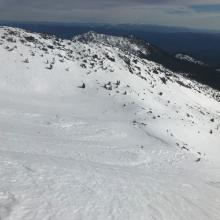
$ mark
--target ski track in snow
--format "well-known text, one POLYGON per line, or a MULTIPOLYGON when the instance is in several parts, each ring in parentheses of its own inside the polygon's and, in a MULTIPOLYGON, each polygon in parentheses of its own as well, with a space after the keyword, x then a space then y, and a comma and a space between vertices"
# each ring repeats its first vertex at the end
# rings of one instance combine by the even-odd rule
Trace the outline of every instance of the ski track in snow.
MULTIPOLYGON (((80 60, 68 60, 55 65, 54 70, 48 70, 46 60, 53 60, 58 52, 65 55, 65 51, 56 49, 47 54, 31 45, 27 46, 18 42, 16 51, 7 51, 6 46, 12 47, 13 43, 2 40, 0 47, 0 62, 4 65, 0 72, 0 220, 7 220, 142 220, 220 220, 220 135, 219 131, 220 115, 220 104, 209 95, 182 87, 175 82, 175 77, 165 85, 160 81, 160 75, 152 75, 150 69, 159 66, 155 63, 139 60, 138 64, 142 69, 149 67, 149 73, 143 74, 146 80, 141 79, 139 74, 131 74, 116 53, 117 49, 106 46, 101 48, 94 43, 88 45, 78 42, 68 45, 69 41, 62 42, 66 48, 75 48, 74 55, 88 47, 100 57, 107 52, 116 57, 116 62, 106 61, 107 70, 100 69, 88 75, 88 69, 80 68, 80 60), (107 90, 102 87, 110 81, 113 85, 113 90, 107 90), (85 89, 78 88, 83 82, 87 85, 85 89), (115 87, 116 80, 120 80, 121 86, 115 87), (29 63, 22 62, 28 56, 29 63), (33 50, 36 56, 30 55, 33 50), (42 52, 45 57, 39 57, 42 52), (214 117, 214 122, 209 121, 214 117), (209 133, 212 128, 213 134, 209 133)), ((0 28, 1 37, 8 30, 18 31, 22 36, 26 34, 23 30, 0 28)), ((52 39, 42 40, 38 34, 31 34, 44 44, 52 44, 52 39)), ((185 84, 190 80, 179 77, 185 84)))

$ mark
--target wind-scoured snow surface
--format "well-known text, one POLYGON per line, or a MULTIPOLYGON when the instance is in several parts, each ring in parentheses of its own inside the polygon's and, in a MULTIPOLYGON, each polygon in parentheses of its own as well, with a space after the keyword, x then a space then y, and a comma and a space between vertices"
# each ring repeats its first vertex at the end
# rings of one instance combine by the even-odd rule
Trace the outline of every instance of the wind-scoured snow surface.
POLYGON ((75 38, 71 41, 43 35, 28 33, 19 29, 3 27, 0 30, 0 201, 0 219, 15 220, 160 220, 220 220, 220 113, 219 92, 187 79, 166 69, 160 65, 140 58, 135 54, 140 52, 147 54, 148 43, 143 47, 134 44, 130 39, 116 38, 91 33, 75 38))

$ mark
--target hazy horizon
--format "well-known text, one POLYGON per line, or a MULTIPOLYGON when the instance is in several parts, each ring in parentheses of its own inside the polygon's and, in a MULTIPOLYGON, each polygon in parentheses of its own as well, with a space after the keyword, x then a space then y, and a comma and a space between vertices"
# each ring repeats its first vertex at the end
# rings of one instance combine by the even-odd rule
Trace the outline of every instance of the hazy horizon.
POLYGON ((161 30, 170 32, 169 31, 175 32, 173 31, 182 32, 195 32, 220 33, 220 29, 208 28, 189 27, 185 26, 165 25, 156 24, 134 23, 118 23, 98 22, 70 22, 50 21, 25 21, 5 20, 0 20, 0 26, 18 24, 27 24, 52 25, 61 25, 66 26, 70 25, 74 26, 89 26, 87 25, 96 26, 102 26, 106 25, 113 26, 142 26, 148 28, 152 28, 156 31, 160 31, 161 30))

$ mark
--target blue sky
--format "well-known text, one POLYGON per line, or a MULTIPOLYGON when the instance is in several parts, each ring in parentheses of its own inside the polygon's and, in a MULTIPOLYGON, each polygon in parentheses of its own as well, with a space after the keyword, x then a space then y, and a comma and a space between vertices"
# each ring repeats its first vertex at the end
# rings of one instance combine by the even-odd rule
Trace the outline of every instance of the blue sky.
POLYGON ((115 24, 122 23, 155 24, 159 25, 178 26, 205 29, 215 29, 220 30, 220 0, 141 0, 0 0, 0 20, 25 21, 70 22, 82 22, 115 23, 115 24))

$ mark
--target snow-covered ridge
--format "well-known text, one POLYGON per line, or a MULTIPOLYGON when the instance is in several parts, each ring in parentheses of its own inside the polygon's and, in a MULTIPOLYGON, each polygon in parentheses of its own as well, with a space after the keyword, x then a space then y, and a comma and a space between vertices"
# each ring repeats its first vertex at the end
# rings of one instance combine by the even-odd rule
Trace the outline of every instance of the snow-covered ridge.
POLYGON ((139 39, 137 39, 131 36, 132 37, 120 37, 102 34, 100 34, 92 31, 82 35, 76 36, 73 39, 73 41, 78 41, 86 43, 92 42, 95 43, 102 44, 110 46, 115 47, 124 51, 124 52, 136 54, 141 53, 147 56, 154 52, 156 52, 156 48, 155 48, 149 43, 147 43, 139 39))
POLYGON ((175 55, 176 58, 182 60, 187 61, 191 63, 197 64, 202 66, 206 66, 208 64, 205 64, 205 63, 190 56, 185 54, 183 54, 179 53, 175 55))
MULTIPOLYGON (((131 73, 143 78, 143 72, 150 74, 152 78, 157 77, 158 73, 161 78, 166 78, 164 79, 174 81, 181 85, 181 86, 192 87, 197 90, 204 90, 204 94, 219 98, 218 92, 195 82, 185 79, 187 83, 182 82, 182 77, 158 64, 141 58, 139 57, 140 52, 147 55, 158 50, 151 45, 135 38, 129 38, 110 36, 93 32, 86 33, 86 34, 74 37, 73 41, 59 39, 54 36, 32 33, 27 32, 21 29, 15 28, 4 27, 0 29, 1 37, 0 43, 5 46, 5 49, 9 51, 16 51, 18 46, 24 47, 22 46, 24 45, 31 49, 29 50, 31 57, 35 56, 35 51, 41 58, 48 54, 48 57, 55 55, 52 59, 45 60, 45 68, 50 69, 55 65, 56 61, 59 63, 70 62, 72 61, 82 68, 89 74, 93 71, 95 72, 99 69, 109 72, 116 72, 118 67, 114 68, 115 63, 123 66, 125 68, 131 73), (8 43, 12 46, 10 47, 7 43, 8 43)), ((29 62, 28 58, 23 57, 25 55, 20 53, 20 54, 23 58, 23 62, 29 62)), ((69 71, 69 67, 66 67, 65 71, 69 71)))
POLYGON ((1 27, 0 32, 0 156, 0 220, 31 220, 48 219, 117 220, 143 220, 147 219, 192 220, 219 220, 220 148, 220 111, 219 92, 167 69, 157 63, 147 60, 147 55, 143 60, 139 54, 138 50, 148 53, 150 45, 131 39, 90 33, 77 37, 72 40, 64 40, 51 36, 27 32, 20 29, 1 27))

